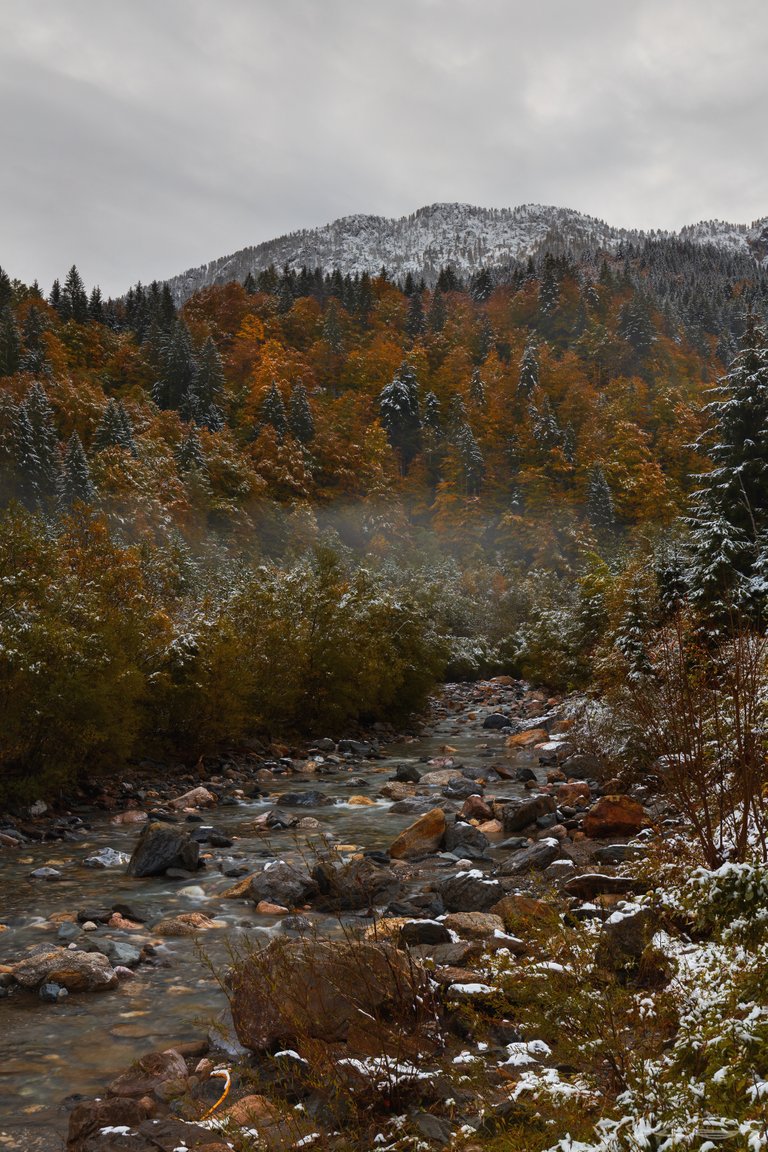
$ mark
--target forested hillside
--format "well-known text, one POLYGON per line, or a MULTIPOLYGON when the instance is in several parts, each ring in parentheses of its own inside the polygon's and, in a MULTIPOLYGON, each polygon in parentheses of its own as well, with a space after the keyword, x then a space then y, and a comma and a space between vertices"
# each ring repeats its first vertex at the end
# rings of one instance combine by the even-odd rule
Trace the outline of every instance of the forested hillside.
POLYGON ((463 281, 446 267, 431 290, 412 278, 267 269, 256 278, 201 290, 177 310, 167 286, 138 286, 117 302, 86 289, 75 267, 47 296, 0 273, 0 726, 0 754, 7 793, 36 792, 147 754, 189 760, 223 743, 390 718, 417 708, 436 679, 509 670, 564 689, 605 673, 605 653, 651 624, 648 599, 671 582, 710 603, 725 603, 734 581, 716 573, 716 558, 735 546, 740 558, 734 567, 756 607, 763 552, 758 461, 754 499, 730 494, 745 516, 729 515, 724 483, 702 484, 723 393, 709 391, 724 374, 764 380, 766 356, 759 326, 768 309, 768 277, 751 256, 681 240, 649 241, 608 254, 586 253, 577 261, 552 253, 463 281))

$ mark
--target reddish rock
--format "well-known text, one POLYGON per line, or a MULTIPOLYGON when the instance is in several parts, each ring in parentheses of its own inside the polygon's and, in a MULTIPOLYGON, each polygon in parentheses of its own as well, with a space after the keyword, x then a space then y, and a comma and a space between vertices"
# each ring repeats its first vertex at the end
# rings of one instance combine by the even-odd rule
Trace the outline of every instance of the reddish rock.
POLYGON ((533 746, 540 743, 546 743, 549 739, 549 735, 546 729, 538 728, 512 735, 506 739, 506 746, 512 748, 525 748, 533 746))
POLYGON ((137 1098, 155 1095, 161 1086, 170 1082, 181 1084, 186 1081, 188 1073, 185 1061, 179 1052, 174 1049, 169 1049, 161 1052, 150 1053, 136 1061, 129 1069, 114 1079, 108 1086, 107 1091, 110 1096, 124 1098, 137 1098))
POLYGON ((466 820, 470 820, 487 821, 493 819, 493 813, 491 808, 483 799, 480 795, 476 794, 469 796, 464 802, 459 815, 466 820))
POLYGON ((589 803, 591 796, 589 785, 584 781, 572 781, 561 785, 558 789, 556 794, 557 800, 559 806, 584 806, 589 803))
POLYGON ((412 824, 401 832, 389 848, 389 855, 396 859, 406 859, 422 856, 439 850, 446 830, 445 812, 440 808, 435 808, 420 817, 412 824))
POLYGON ((642 806, 638 802, 625 795, 605 795, 595 803, 585 816, 582 829, 589 838, 603 838, 617 836, 633 836, 649 823, 642 806))

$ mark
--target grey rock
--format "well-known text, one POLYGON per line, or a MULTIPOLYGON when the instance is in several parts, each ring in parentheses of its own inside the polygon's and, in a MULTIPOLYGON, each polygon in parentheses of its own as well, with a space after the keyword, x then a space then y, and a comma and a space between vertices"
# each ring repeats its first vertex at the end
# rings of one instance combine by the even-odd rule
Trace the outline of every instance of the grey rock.
POLYGON ((128 863, 130 858, 127 854, 108 847, 104 847, 92 855, 86 858, 83 862, 86 867, 98 869, 104 869, 122 867, 128 863))
POLYGON ((262 872, 254 876, 249 887, 249 896, 256 903, 263 900, 290 908, 306 903, 317 891, 317 885, 306 869, 293 866, 282 860, 277 860, 267 864, 262 872))
POLYGON ((193 873, 197 870, 199 862, 199 845, 191 839, 189 831, 181 827, 158 822, 153 822, 146 825, 139 838, 127 868, 128 875, 136 877, 158 876, 168 873, 169 869, 176 869, 188 873, 193 873))
POLYGON ((29 874, 31 879, 38 879, 48 881, 55 881, 60 879, 62 874, 59 870, 51 867, 41 867, 36 869, 29 874))
POLYGON ((512 722, 509 716, 499 713, 495 713, 487 716, 484 720, 482 727, 487 730, 501 730, 512 726, 512 722))
POLYGON ((401 927, 398 939, 400 946, 411 947, 425 945, 435 945, 451 942, 451 934, 444 924, 436 920, 424 919, 411 921, 401 927))
POLYGON ((501 816, 504 834, 509 835, 522 830, 537 821, 540 817, 556 811, 556 804, 554 799, 551 795, 543 793, 532 797, 510 803, 503 806, 501 816))
POLYGON ((596 862, 602 864, 617 864, 642 858, 646 855, 647 849, 641 845, 627 844, 617 844, 599 847, 592 852, 592 859, 596 862))
POLYGON ((446 909, 451 912, 486 911, 504 895, 503 890, 498 881, 483 875, 479 870, 471 869, 448 877, 437 885, 437 890, 446 909))
POLYGON ((497 875, 507 876, 521 874, 535 870, 544 870, 563 853, 559 841, 554 838, 546 838, 513 853, 497 867, 497 875))
POLYGON ((301 792, 290 792, 282 794, 279 800, 279 804, 284 807, 322 807, 332 805, 336 803, 335 799, 318 790, 308 790, 301 792))
POLYGON ((446 850, 473 859, 478 859, 485 856, 490 842, 487 836, 474 826, 461 821, 457 821, 446 829, 444 844, 446 850))

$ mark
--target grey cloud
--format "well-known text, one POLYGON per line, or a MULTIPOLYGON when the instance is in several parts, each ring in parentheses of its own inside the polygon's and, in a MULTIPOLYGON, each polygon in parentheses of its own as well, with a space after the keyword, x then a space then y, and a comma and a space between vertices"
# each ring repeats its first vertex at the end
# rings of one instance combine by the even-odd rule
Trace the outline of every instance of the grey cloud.
POLYGON ((0 261, 13 275, 47 285, 76 261, 86 281, 116 294, 133 282, 167 275, 274 235, 357 211, 399 215, 436 200, 464 200, 492 207, 534 201, 578 208, 623 226, 670 227, 712 216, 749 221, 768 212, 768 164, 762 142, 768 87, 768 17, 761 0, 542 0, 536 6, 516 0, 185 0, 134 0, 129 4, 105 4, 99 0, 4 0, 0 10, 0 261))

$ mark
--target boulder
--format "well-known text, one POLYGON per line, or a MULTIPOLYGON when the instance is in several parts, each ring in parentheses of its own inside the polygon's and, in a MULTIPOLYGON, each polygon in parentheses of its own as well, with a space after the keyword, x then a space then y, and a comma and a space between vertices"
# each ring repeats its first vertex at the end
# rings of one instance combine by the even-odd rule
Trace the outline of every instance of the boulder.
POLYGON ((485 821, 493 819, 493 810, 479 794, 475 792, 465 799, 464 803, 460 811, 460 815, 463 819, 468 821, 472 820, 485 821))
POLYGON ((402 892, 402 885, 392 869, 388 867, 382 867, 369 858, 354 858, 347 862, 335 860, 320 860, 310 874, 317 886, 318 894, 314 904, 320 910, 333 912, 369 909, 376 903, 385 903, 394 899, 402 892))
POLYGON ((288 792, 280 795, 279 800, 280 806, 287 807, 309 807, 313 808, 333 805, 335 801, 333 798, 318 790, 308 790, 300 792, 288 792))
POLYGON ((535 842, 528 847, 517 850, 499 865, 497 873, 504 876, 517 875, 536 870, 543 870, 562 854, 560 843, 555 837, 549 837, 535 842))
POLYGON ((379 789, 378 794, 380 797, 394 801, 400 801, 414 795, 415 789, 413 784, 397 781, 391 781, 386 783, 379 789))
POLYGON ((87 1101, 77 1104, 70 1114, 69 1120, 67 1146, 68 1152, 93 1152, 97 1149, 106 1150, 106 1138, 102 1133, 104 1129, 124 1127, 133 1130, 143 1121, 154 1114, 155 1108, 152 1101, 144 1099, 140 1100, 108 1098, 87 1101))
MULTIPOLYGON (((176 1084, 185 1082, 189 1073, 183 1057, 175 1048, 163 1051, 150 1053, 136 1061, 131 1067, 111 1081, 107 1088, 108 1096, 124 1098, 138 1098, 156 1095, 160 1087, 170 1082, 176 1084)), ((166 1093, 161 1094, 166 1099, 166 1093)))
POLYGON ((442 795, 451 800, 466 800, 468 797, 476 794, 478 789, 478 780, 474 778, 461 778, 448 783, 441 788, 442 795))
POLYGON ((592 859, 599 864, 618 864, 642 858, 647 853, 647 848, 639 844, 615 844, 596 848, 592 854, 592 859))
POLYGON ((583 830, 589 838, 605 838, 613 836, 633 836, 649 823, 643 808, 638 802, 625 795, 620 794, 602 796, 588 811, 583 822, 583 830))
POLYGON ((46 983, 55 983, 71 992, 109 991, 117 986, 118 979, 107 957, 99 952, 85 952, 55 947, 41 946, 38 950, 25 957, 12 966, 11 971, 17 983, 28 988, 37 988, 46 983))
POLYGON ((203 786, 197 786, 180 796, 170 801, 169 806, 174 809, 195 808, 202 808, 212 807, 217 804, 217 797, 211 792, 203 786))
POLYGON ((514 726, 509 716, 501 713, 493 713, 485 717, 482 727, 486 730, 497 731, 514 726))
POLYGON ((424 919, 405 921, 400 928, 398 939, 401 947, 416 947, 424 945, 437 945, 451 942, 451 934, 445 923, 438 920, 424 919))
POLYGON ((523 800, 515 801, 500 806, 500 815, 502 822, 504 834, 508 836, 523 829, 536 822, 539 818, 556 812, 556 804, 554 799, 551 795, 543 793, 523 800))
POLYGON ((83 862, 85 866, 97 869, 105 869, 118 867, 122 867, 129 863, 130 857, 124 853, 108 847, 104 847, 92 855, 86 858, 83 862))
POLYGON ((596 958, 599 965, 608 967, 639 959, 651 941, 656 925, 656 916, 651 908, 635 905, 618 906, 603 923, 596 958))
POLYGON ((192 839, 188 830, 156 821, 146 825, 141 833, 127 867, 127 875, 137 877, 163 876, 169 868, 173 868, 191 872, 199 867, 199 845, 192 839))
POLYGON ((293 866, 282 860, 267 862, 262 872, 251 877, 248 887, 248 896, 257 904, 264 901, 290 908, 302 905, 317 893, 317 885, 305 868, 293 866))
POLYGON ((442 787, 452 781, 457 780, 464 779, 463 770, 459 767, 434 770, 426 773, 421 776, 420 782, 422 785, 442 787))
POLYGON ((444 849, 464 858, 475 859, 480 858, 486 855, 486 851, 490 843, 486 835, 473 825, 461 821, 457 821, 446 829, 444 840, 444 849))
POLYGON ((412 824, 401 832, 389 848, 389 854, 394 859, 410 859, 430 854, 439 850, 446 831, 446 818, 442 808, 434 808, 421 816, 412 824))
POLYGON ((591 798, 591 793, 589 785, 584 781, 572 781, 560 785, 556 794, 558 805, 575 807, 587 805, 591 798))
POLYGON ((387 944, 280 938, 236 967, 232 979, 230 999, 235 1030, 240 1043, 250 1050, 262 1051, 277 1043, 283 1046, 293 1045, 301 1038, 312 1038, 331 1043, 346 1040, 353 1022, 373 1016, 377 1019, 400 1008, 407 1010, 424 985, 425 975, 404 953, 387 944))
POLYGON ((502 918, 505 930, 519 936, 526 936, 533 930, 545 929, 554 930, 560 926, 560 917, 556 909, 547 902, 521 894, 510 894, 505 896, 489 910, 492 913, 502 918))
POLYGON ((414 764, 399 764, 396 768, 394 777, 392 778, 396 782, 418 784, 421 778, 421 774, 414 764))
POLYGON ((180 937, 195 936, 202 932, 221 926, 200 912, 190 912, 162 919, 152 927, 152 934, 169 937, 180 937))
POLYGON ((493 936, 495 932, 504 932, 504 922, 500 916, 484 912, 466 912, 462 913, 453 913, 446 916, 444 921, 445 927, 455 932, 464 939, 485 939, 493 936))
POLYGON ((546 743, 549 739, 549 734, 545 728, 534 728, 527 731, 520 732, 509 736, 506 740, 506 746, 512 748, 528 748, 540 743, 546 743))
POLYGON ((503 888, 497 880, 487 877, 478 869, 461 871, 441 881, 436 887, 446 909, 450 912, 463 912, 486 911, 503 896, 503 888))
POLYGON ((625 895, 632 892, 644 891, 648 888, 646 884, 625 876, 608 875, 599 873, 584 873, 567 881, 563 886, 563 893, 582 899, 592 900, 599 895, 625 895))

